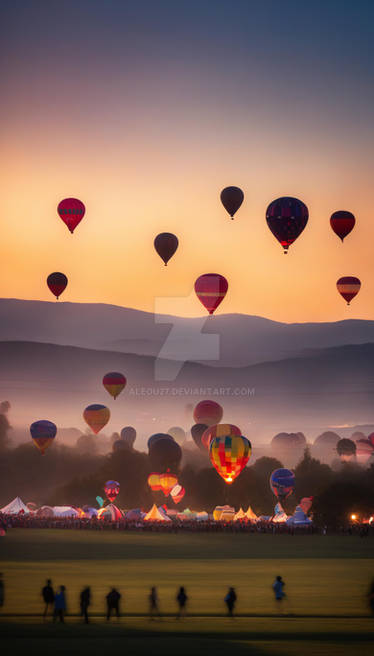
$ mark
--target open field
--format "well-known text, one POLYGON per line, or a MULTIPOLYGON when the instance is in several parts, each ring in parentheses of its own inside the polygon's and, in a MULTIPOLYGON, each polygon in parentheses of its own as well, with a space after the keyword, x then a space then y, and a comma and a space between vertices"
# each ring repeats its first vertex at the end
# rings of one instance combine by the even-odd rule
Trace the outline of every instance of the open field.
POLYGON ((358 643, 361 656, 373 650, 374 619, 369 616, 366 596, 369 583, 374 576, 373 539, 343 536, 302 536, 239 534, 140 533, 55 530, 12 529, 0 543, 0 559, 6 585, 6 596, 1 627, 3 640, 12 646, 12 653, 26 643, 36 651, 41 639, 44 647, 56 654, 78 653, 102 654, 105 646, 126 649, 128 654, 143 654, 151 648, 153 653, 204 653, 211 648, 219 655, 229 648, 232 654, 325 654, 346 656, 357 653, 358 643), (91 609, 94 625, 83 627, 77 617, 68 617, 66 626, 40 625, 39 615, 41 610, 40 590, 47 576, 52 578, 54 585, 64 584, 67 588, 68 613, 78 614, 78 595, 84 585, 91 585, 93 597, 91 609), (107 627, 103 617, 105 595, 114 584, 123 594, 122 611, 125 617, 107 627), (276 617, 279 611, 273 600, 271 584, 276 574, 281 574, 286 582, 287 598, 283 617, 276 617), (147 594, 151 585, 158 586, 161 612, 169 616, 154 622, 147 620, 147 594), (176 588, 183 583, 189 596, 189 618, 179 622, 174 619, 176 588), (235 586, 238 594, 237 619, 226 619, 223 599, 229 585, 235 586))

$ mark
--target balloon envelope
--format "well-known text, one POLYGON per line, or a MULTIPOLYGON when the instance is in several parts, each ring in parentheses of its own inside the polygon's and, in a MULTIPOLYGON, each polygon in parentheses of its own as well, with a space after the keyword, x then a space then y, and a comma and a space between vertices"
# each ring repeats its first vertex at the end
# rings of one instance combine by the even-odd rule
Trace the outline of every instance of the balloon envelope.
POLYGON ((210 444, 210 458, 213 465, 219 474, 227 484, 231 484, 239 475, 249 460, 251 453, 251 444, 248 439, 242 436, 222 436, 213 438, 210 444))
POLYGON ((127 446, 131 448, 133 448, 134 443, 136 439, 137 433, 135 428, 131 426, 126 426, 121 430, 121 434, 120 435, 122 440, 124 440, 127 446))
POLYGON ((160 475, 161 474, 155 473, 151 473, 148 477, 147 481, 150 488, 154 491, 156 491, 161 490, 160 475))
POLYGON ((349 306, 351 300, 357 295, 359 291, 361 286, 361 282, 357 277, 351 276, 345 276, 338 279, 337 283, 337 288, 342 297, 346 300, 349 306))
POLYGON ((196 423, 206 424, 208 427, 217 424, 219 424, 223 416, 223 409, 217 402, 210 400, 202 400, 195 406, 193 414, 196 423))
POLYGON ((355 224, 355 217, 351 212, 347 211, 340 210, 333 213, 330 218, 330 224, 332 229, 339 238, 343 241, 346 236, 351 232, 355 224))
POLYGON ((55 438, 57 433, 57 429, 56 425, 52 422, 47 420, 39 420, 31 424, 30 429, 31 436, 34 442, 43 455, 45 451, 51 444, 55 438))
POLYGON ((103 427, 107 424, 110 418, 110 413, 109 409, 105 406, 101 404, 92 404, 87 406, 83 413, 83 418, 94 433, 98 434, 103 427))
POLYGON ((244 195, 243 191, 239 188, 235 186, 228 186, 222 190, 220 197, 223 205, 226 210, 229 214, 232 220, 236 212, 242 204, 244 199, 244 195))
POLYGON ((356 444, 352 440, 347 438, 344 438, 339 440, 336 446, 337 452, 343 462, 347 462, 353 459, 356 454, 356 444))
POLYGON ((179 444, 183 444, 186 438, 186 434, 183 428, 176 426, 175 426, 168 429, 167 434, 171 435, 175 441, 179 444))
POLYGON ((201 442, 204 447, 209 450, 211 440, 215 437, 226 436, 241 436, 241 430, 237 426, 230 424, 217 424, 207 428, 202 437, 201 442))
POLYGON ((195 282, 194 286, 195 292, 200 301, 210 314, 213 314, 223 300, 228 290, 228 283, 225 277, 219 274, 213 273, 201 275, 195 282))
POLYGON ((178 484, 173 487, 173 488, 170 493, 171 498, 173 499, 174 503, 178 504, 183 498, 185 495, 185 491, 183 487, 178 484))
POLYGON ((177 485, 178 481, 178 480, 177 476, 167 472, 167 473, 160 474, 159 479, 161 488, 165 496, 168 496, 175 485, 177 485))
POLYGON ((56 297, 58 299, 59 297, 65 289, 68 283, 68 280, 65 274, 59 272, 55 272, 50 274, 47 278, 47 285, 50 290, 56 297))
POLYGON ((112 372, 105 374, 102 381, 105 388, 111 396, 115 399, 119 395, 126 385, 126 379, 124 375, 120 373, 116 372, 112 372))
POLYGON ((272 201, 268 207, 266 213, 266 220, 269 228, 273 234, 283 247, 286 254, 290 245, 294 242, 304 229, 308 221, 309 214, 307 206, 301 200, 291 197, 282 197, 272 201))
POLYGON ((78 199, 74 198, 66 198, 59 203, 57 210, 60 217, 64 222, 68 228, 71 233, 73 233, 75 229, 80 222, 84 216, 85 212, 85 207, 82 201, 78 199))
POLYGON ((153 466, 160 471, 173 470, 177 470, 182 457, 182 451, 179 445, 169 436, 158 439, 152 443, 149 449, 149 456, 153 466))
POLYGON ((202 436, 208 427, 206 424, 201 423, 197 423, 191 427, 190 431, 193 439, 198 448, 204 450, 205 447, 202 443, 202 436))
POLYGON ((113 502, 118 495, 120 490, 120 486, 119 482, 111 480, 110 480, 105 483, 104 490, 106 495, 110 502, 113 502))
POLYGON ((270 485, 271 489, 277 498, 283 500, 289 496, 293 492, 295 484, 295 475, 290 469, 281 468, 273 471, 270 477, 270 485))
POLYGON ((156 433, 151 436, 148 440, 147 444, 149 451, 153 445, 159 440, 164 438, 174 442, 174 438, 171 435, 162 433, 156 433))
POLYGON ((174 234, 170 233, 161 233, 155 237, 154 244, 155 250, 164 262, 165 266, 177 250, 179 244, 178 239, 174 234))

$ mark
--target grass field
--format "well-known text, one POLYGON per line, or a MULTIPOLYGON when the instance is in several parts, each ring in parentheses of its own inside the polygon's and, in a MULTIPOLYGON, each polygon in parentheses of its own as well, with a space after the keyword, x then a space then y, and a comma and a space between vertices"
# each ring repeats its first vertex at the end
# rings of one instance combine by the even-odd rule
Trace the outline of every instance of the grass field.
POLYGON ((157 653, 205 653, 207 649, 214 649, 215 653, 252 654, 343 654, 356 654, 359 645, 360 656, 373 651, 374 619, 369 615, 366 596, 369 583, 374 575, 373 540, 356 537, 186 533, 173 534, 13 529, 0 541, 0 558, 6 586, 6 598, 1 626, 3 641, 15 650, 26 642, 35 652, 43 639, 43 648, 58 653, 99 653, 109 644, 120 649, 125 648, 128 654, 157 653), (40 590, 47 576, 52 578, 54 585, 64 584, 67 588, 68 612, 77 615, 79 592, 84 585, 91 585, 93 597, 92 609, 94 626, 82 626, 78 618, 69 616, 67 626, 40 625, 41 606, 40 590), (107 626, 103 618, 105 596, 112 585, 119 588, 123 596, 122 611, 124 618, 107 626), (281 574, 286 581, 287 599, 284 609, 286 616, 280 618, 272 596, 271 584, 276 574, 281 574), (148 592, 151 585, 157 585, 160 598, 161 612, 170 616, 151 623, 146 617, 148 592), (189 596, 188 618, 182 621, 174 620, 176 590, 179 585, 185 585, 189 596), (238 594, 237 616, 234 620, 226 619, 223 599, 229 585, 235 586, 238 594))

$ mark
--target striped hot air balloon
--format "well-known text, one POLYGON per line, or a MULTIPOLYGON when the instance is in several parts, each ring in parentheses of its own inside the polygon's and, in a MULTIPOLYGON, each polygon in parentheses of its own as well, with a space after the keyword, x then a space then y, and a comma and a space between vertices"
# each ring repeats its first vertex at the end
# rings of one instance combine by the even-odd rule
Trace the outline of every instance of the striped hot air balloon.
POLYGON ((223 300, 228 290, 228 283, 225 277, 219 274, 213 273, 201 275, 195 282, 194 286, 195 292, 200 301, 210 314, 213 314, 223 300))
POLYGON ((78 199, 74 198, 66 198, 60 202, 58 206, 57 211, 60 217, 66 225, 71 233, 73 233, 75 229, 80 222, 83 218, 85 214, 85 207, 82 201, 78 199))
POLYGON ((109 409, 105 406, 101 404, 92 404, 87 406, 83 413, 83 418, 94 433, 98 434, 103 427, 107 424, 110 418, 110 413, 109 409))
POLYGON ((111 372, 106 374, 105 374, 102 381, 103 385, 110 395, 116 400, 117 397, 125 387, 127 382, 125 377, 123 374, 116 372, 111 372))
POLYGON ((349 306, 351 300, 357 295, 360 290, 361 284, 360 280, 356 277, 352 276, 345 276, 340 278, 337 282, 337 288, 342 297, 346 300, 349 306))
POLYGON ((226 436, 241 436, 241 430, 237 426, 229 424, 217 424, 207 428, 202 436, 201 441, 205 448, 209 450, 211 440, 215 437, 226 436))
POLYGON ((249 460, 251 453, 251 444, 249 440, 242 436, 221 436, 213 438, 210 444, 210 458, 213 465, 219 474, 227 484, 231 484, 239 475, 249 460))
POLYGON ((52 443, 55 438, 57 433, 57 429, 56 425, 52 422, 47 420, 38 420, 40 421, 33 422, 30 427, 30 431, 32 439, 40 451, 43 456, 46 450, 52 443))

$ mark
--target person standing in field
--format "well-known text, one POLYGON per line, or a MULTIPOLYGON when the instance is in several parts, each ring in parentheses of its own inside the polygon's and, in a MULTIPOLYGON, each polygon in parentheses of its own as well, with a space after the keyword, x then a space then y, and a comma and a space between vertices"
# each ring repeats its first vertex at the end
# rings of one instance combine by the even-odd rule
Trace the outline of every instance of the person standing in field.
POLYGON ((154 619, 156 615, 160 618, 160 614, 158 602, 158 596, 156 587, 153 586, 150 591, 149 598, 149 611, 150 619, 154 619))
POLYGON ((66 601, 65 594, 66 588, 62 584, 59 589, 59 592, 55 595, 54 600, 54 622, 58 617, 60 621, 63 624, 66 611, 66 601))
POLYGON ((90 587, 85 587, 80 594, 80 604, 81 616, 83 616, 85 623, 89 623, 88 614, 88 608, 90 604, 91 598, 91 596, 90 587))
POLYGON ((46 584, 42 589, 42 597, 45 604, 45 606, 43 616, 43 620, 47 617, 49 606, 50 606, 52 611, 53 604, 55 599, 55 597, 51 581, 49 578, 46 582, 46 584))
POLYGON ((234 587, 230 587, 227 594, 224 599, 228 609, 228 615, 233 618, 233 613, 237 597, 234 587))
POLYGON ((121 597, 121 595, 114 587, 106 597, 107 605, 107 621, 109 621, 112 611, 112 610, 116 612, 117 620, 119 617, 119 604, 121 597))
POLYGON ((185 589, 182 585, 179 589, 176 599, 179 607, 179 611, 177 617, 177 619, 181 618, 181 617, 186 615, 186 607, 188 599, 185 589))
POLYGON ((285 583, 282 578, 281 576, 277 576, 272 586, 274 591, 275 596, 275 600, 277 604, 280 604, 283 600, 285 596, 284 587, 285 587, 285 583))

